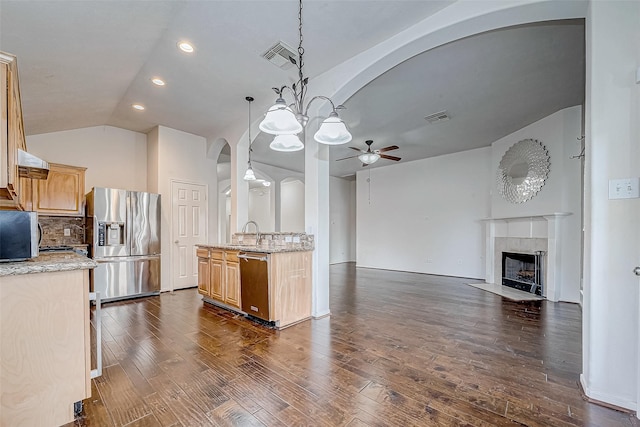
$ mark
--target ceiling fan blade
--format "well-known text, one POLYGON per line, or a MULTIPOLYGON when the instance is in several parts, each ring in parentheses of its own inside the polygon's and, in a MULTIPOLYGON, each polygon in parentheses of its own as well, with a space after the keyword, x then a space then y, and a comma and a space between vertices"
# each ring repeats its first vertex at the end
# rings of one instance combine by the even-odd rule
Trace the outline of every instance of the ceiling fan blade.
POLYGON ((395 145, 391 145, 393 146, 390 146, 377 150, 380 154, 381 153, 393 150, 399 149, 399 147, 395 145))
POLYGON ((356 147, 350 146, 351 147, 347 147, 353 150, 360 151, 358 152, 364 151, 356 147))
POLYGON ((348 159, 355 158, 359 156, 357 155, 353 156, 347 157, 344 158, 338 159, 335 160, 338 161, 348 159))
POLYGON ((396 161, 398 161, 402 159, 399 157, 392 156, 381 154, 380 153, 380 157, 386 159, 396 161))

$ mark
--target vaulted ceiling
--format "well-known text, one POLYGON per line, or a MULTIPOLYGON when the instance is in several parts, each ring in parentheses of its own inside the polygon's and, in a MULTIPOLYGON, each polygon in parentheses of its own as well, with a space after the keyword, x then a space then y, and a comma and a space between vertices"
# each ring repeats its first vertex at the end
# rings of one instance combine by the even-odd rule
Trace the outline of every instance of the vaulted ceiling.
MULTIPOLYGON (((270 88, 295 81, 297 69, 281 70, 260 56, 279 40, 294 48, 298 47, 297 2, 293 1, 15 1, 0 0, 0 49, 18 56, 25 128, 28 135, 99 125, 109 125, 144 133, 158 124, 210 138, 237 141, 247 129, 247 106, 244 97, 251 94, 256 100, 251 107, 255 118, 276 99, 270 88), (179 40, 190 40, 196 52, 186 55, 175 47, 179 40), (149 80, 157 75, 166 81, 166 87, 157 87, 149 80), (131 109, 132 103, 141 103, 147 108, 141 112, 131 109)), ((407 161, 481 147, 560 109, 582 103, 584 96, 584 25, 582 20, 546 22, 502 29, 472 36, 426 51, 402 63, 367 84, 344 103, 348 110, 340 112, 355 137, 350 145, 365 148, 364 140, 373 139, 375 148, 395 144, 401 148, 391 153, 407 161), (423 117, 442 110, 448 111, 451 120, 429 125, 423 117)), ((313 78, 450 5, 450 1, 340 1, 308 0, 303 8, 305 60, 305 74, 313 78)), ((262 134, 255 138, 253 158, 260 162, 299 171, 304 168, 303 153, 277 153, 267 149, 271 136, 262 134)), ((363 167, 357 159, 334 161, 357 153, 344 146, 330 147, 331 175, 348 176, 363 167)), ((381 160, 372 167, 389 164, 389 160, 381 160)))

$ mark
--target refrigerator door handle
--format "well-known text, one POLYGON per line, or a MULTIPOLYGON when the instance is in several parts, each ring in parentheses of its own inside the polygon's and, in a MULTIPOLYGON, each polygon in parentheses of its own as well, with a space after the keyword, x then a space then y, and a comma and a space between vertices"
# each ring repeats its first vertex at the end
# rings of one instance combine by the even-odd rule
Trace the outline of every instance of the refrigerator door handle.
POLYGON ((95 301, 95 307, 96 305, 95 314, 96 336, 96 357, 97 365, 96 369, 92 369, 90 372, 90 378, 92 379, 97 377, 102 376, 102 352, 101 329, 101 300, 99 292, 89 292, 89 301, 95 301))
POLYGON ((93 259, 98 263, 119 262, 137 261, 150 260, 154 260, 160 258, 160 253, 155 255, 136 256, 118 257, 111 257, 97 258, 93 259))

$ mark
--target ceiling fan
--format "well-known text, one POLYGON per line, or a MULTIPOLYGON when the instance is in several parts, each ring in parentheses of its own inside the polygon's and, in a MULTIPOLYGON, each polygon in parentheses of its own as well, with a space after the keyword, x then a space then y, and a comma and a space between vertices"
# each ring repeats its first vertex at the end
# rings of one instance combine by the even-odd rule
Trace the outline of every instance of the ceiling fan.
POLYGON ((373 139, 365 141, 368 147, 366 151, 356 147, 351 146, 350 149, 361 152, 360 154, 339 159, 336 160, 338 161, 357 157, 363 164, 363 167, 367 166, 374 163, 381 158, 390 160, 397 161, 401 160, 401 158, 384 154, 381 153, 393 150, 399 149, 399 147, 395 145, 390 146, 379 149, 373 150, 370 148, 373 143, 373 139))

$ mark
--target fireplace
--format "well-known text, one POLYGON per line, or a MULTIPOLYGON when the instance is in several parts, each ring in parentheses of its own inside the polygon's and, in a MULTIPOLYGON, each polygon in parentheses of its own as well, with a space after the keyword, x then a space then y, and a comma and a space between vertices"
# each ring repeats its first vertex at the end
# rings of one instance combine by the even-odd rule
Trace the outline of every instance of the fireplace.
POLYGON ((542 270, 544 251, 538 251, 533 254, 506 252, 502 252, 502 285, 528 292, 541 296, 542 294, 543 279, 544 275, 542 270))

